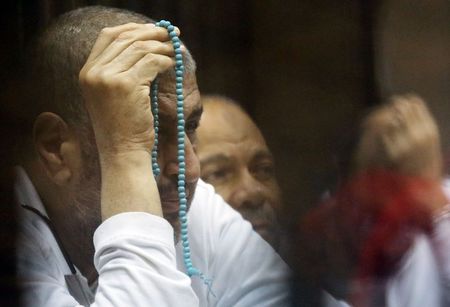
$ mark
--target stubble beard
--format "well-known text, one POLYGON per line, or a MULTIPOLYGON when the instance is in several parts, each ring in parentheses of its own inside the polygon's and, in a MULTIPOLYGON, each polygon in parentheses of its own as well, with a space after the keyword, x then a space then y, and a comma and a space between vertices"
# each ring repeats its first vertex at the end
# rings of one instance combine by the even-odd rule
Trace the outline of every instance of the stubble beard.
POLYGON ((81 147, 82 167, 79 181, 75 186, 73 196, 70 203, 73 208, 72 212, 73 218, 76 222, 71 229, 73 235, 76 239, 72 241, 71 256, 75 264, 84 276, 88 279, 89 283, 93 282, 97 279, 98 275, 94 265, 94 258, 95 250, 93 242, 94 231, 99 227, 102 222, 101 213, 101 176, 98 152, 92 136, 81 139, 81 147))
POLYGON ((271 204, 265 203, 264 205, 255 209, 252 208, 246 209, 241 208, 239 211, 243 218, 249 221, 253 226, 254 222, 259 222, 264 221, 268 226, 263 229, 259 230, 258 228, 253 227, 255 231, 259 233, 264 239, 276 249, 278 248, 278 244, 281 228, 274 209, 271 204))
MULTIPOLYGON (((178 187, 172 184, 168 184, 164 185, 162 184, 158 184, 158 187, 161 199, 161 204, 163 212, 163 217, 169 222, 172 227, 174 231, 174 243, 177 244, 180 240, 181 228, 181 224, 179 216, 179 210, 175 213, 170 213, 170 214, 165 211, 165 195, 170 194, 172 195, 174 190, 178 190, 178 187)), ((187 212, 189 212, 195 193, 197 181, 194 183, 186 183, 186 190, 189 191, 187 199, 187 212)), ((179 201, 178 204, 179 207, 179 201)))

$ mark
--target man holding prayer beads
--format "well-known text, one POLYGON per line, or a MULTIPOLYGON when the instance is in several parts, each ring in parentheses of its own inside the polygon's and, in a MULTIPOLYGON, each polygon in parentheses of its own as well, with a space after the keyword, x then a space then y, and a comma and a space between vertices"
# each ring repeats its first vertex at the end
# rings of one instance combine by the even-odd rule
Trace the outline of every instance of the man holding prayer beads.
POLYGON ((195 63, 187 49, 183 47, 184 67, 185 175, 191 262, 203 275, 188 278, 184 264, 182 247, 178 239, 180 229, 177 185, 178 179, 176 102, 173 46, 166 29, 157 26, 147 17, 124 10, 102 7, 86 7, 69 12, 59 17, 36 41, 28 66, 29 72, 21 98, 27 117, 27 133, 21 141, 15 188, 21 223, 18 246, 18 271, 23 293, 24 306, 283 306, 289 305, 286 265, 268 244, 258 236, 244 220, 215 193, 213 187, 201 181, 198 158, 194 152, 195 133, 202 111, 195 75, 195 63), (155 141, 155 134, 149 96, 150 85, 157 76, 159 81, 159 98, 158 162, 161 174, 155 178, 152 170, 151 151, 155 141))

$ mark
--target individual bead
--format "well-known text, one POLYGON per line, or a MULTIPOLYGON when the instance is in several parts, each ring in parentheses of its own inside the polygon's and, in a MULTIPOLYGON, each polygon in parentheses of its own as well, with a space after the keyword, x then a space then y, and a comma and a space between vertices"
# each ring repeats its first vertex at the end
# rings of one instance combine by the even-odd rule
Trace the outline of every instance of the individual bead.
POLYGON ((189 276, 193 276, 198 274, 198 270, 193 267, 189 267, 187 270, 187 272, 189 276))
POLYGON ((177 37, 177 33, 174 31, 170 31, 169 34, 170 37, 172 38, 177 37))
POLYGON ((182 81, 181 83, 177 83, 176 85, 176 89, 183 89, 183 86, 182 81))
POLYGON ((182 167, 184 170, 185 166, 185 164, 186 163, 182 162, 180 164, 179 162, 179 166, 180 170, 182 167))
POLYGON ((183 58, 182 54, 179 53, 175 55, 175 60, 183 60, 183 58))
POLYGON ((176 82, 178 82, 182 83, 183 81, 183 77, 181 76, 177 76, 176 78, 176 82))
POLYGON ((171 32, 175 30, 175 27, 173 25, 169 25, 167 28, 168 31, 171 32))

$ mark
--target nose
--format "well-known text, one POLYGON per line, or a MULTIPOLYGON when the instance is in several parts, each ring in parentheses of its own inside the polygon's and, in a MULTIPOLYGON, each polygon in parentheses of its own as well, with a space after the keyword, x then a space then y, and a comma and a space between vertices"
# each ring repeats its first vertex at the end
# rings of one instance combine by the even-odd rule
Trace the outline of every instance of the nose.
MULTIPOLYGON (((179 165, 183 165, 181 161, 179 164, 178 157, 178 148, 176 139, 171 139, 164 142, 160 148, 160 153, 158 153, 159 158, 158 160, 160 167, 161 171, 161 175, 167 178, 176 182, 178 181, 178 173, 179 165)), ((200 170, 199 161, 194 151, 194 148, 191 142, 187 136, 185 136, 185 159, 184 163, 185 171, 185 178, 186 182, 193 182, 197 181, 200 175, 200 170)))
POLYGON ((257 209, 263 206, 265 201, 264 189, 260 182, 254 179, 247 169, 246 169, 241 172, 240 179, 236 182, 234 191, 231 194, 229 199, 232 206, 237 209, 257 209))

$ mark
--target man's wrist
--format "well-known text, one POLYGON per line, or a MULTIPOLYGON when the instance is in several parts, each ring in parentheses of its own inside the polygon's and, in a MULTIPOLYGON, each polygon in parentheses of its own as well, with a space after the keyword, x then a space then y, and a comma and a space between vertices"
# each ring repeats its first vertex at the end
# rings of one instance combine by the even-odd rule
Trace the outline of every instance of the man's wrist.
POLYGON ((104 155, 100 155, 101 170, 102 178, 102 217, 104 220, 116 214, 124 212, 145 212, 159 216, 163 216, 157 187, 151 165, 151 157, 149 151, 130 151, 104 155))
POLYGON ((149 151, 145 150, 131 150, 127 151, 115 151, 101 152, 99 153, 101 169, 103 175, 113 170, 121 172, 132 172, 136 171, 140 173, 143 171, 153 173, 151 166, 151 155, 149 151))

